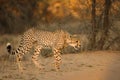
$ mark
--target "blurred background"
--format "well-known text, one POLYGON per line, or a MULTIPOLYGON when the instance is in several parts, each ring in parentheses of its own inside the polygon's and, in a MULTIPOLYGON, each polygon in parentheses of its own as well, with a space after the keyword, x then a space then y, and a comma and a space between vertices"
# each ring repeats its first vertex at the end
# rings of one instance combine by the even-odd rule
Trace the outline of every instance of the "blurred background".
POLYGON ((68 31, 69 33, 77 35, 77 37, 81 40, 82 48, 81 46, 81 51, 95 50, 120 50, 120 1, 118 0, 0 0, 0 46, 1 44, 0 49, 3 50, 4 44, 9 41, 14 42, 12 43, 17 44, 17 36, 19 40, 19 35, 20 35, 26 30, 29 28, 34 27, 32 26, 37 27, 41 30, 53 31, 58 29, 62 29, 68 31))

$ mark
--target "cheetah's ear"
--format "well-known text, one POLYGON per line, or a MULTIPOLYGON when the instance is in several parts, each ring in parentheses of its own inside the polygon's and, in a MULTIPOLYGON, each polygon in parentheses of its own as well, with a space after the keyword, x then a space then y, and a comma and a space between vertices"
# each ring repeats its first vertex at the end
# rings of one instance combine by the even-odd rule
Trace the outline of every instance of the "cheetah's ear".
POLYGON ((11 43, 7 43, 6 46, 8 53, 10 53, 12 48, 11 45, 11 43))

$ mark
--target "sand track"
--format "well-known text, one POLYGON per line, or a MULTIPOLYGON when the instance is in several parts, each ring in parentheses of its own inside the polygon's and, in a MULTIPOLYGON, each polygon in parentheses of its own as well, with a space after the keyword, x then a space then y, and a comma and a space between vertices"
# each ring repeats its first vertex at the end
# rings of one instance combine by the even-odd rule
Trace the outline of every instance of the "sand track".
MULTIPOLYGON (((53 57, 45 58, 41 58, 41 60, 45 66, 45 70, 41 71, 38 70, 34 65, 30 59, 31 59, 30 57, 27 59, 23 61, 23 66, 24 64, 25 69, 23 73, 20 73, 17 67, 16 62, 15 63, 13 58, 12 60, 13 57, 10 57, 10 61, 6 60, 0 60, 0 80, 120 80, 120 52, 114 51, 97 51, 95 52, 86 52, 78 54, 68 54, 62 55, 63 60, 61 61, 63 62, 61 68, 61 70, 57 72, 55 70, 54 72, 54 67, 52 63, 53 61, 53 57)), ((28 54, 27 58, 29 56, 28 54)))

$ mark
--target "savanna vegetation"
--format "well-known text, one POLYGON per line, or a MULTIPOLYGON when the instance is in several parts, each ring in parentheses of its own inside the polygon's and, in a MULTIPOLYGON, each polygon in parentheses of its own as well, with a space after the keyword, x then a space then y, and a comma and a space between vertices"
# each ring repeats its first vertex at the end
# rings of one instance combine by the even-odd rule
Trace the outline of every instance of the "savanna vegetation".
POLYGON ((53 31, 57 29, 62 29, 76 35, 80 38, 82 46, 82 51, 93 50, 120 50, 120 5, 120 1, 118 0, 0 0, 0 45, 2 45, 9 41, 14 41, 15 40, 13 36, 15 36, 15 37, 24 32, 24 30, 25 30, 34 26, 34 27, 38 27, 39 29, 44 30, 53 31))

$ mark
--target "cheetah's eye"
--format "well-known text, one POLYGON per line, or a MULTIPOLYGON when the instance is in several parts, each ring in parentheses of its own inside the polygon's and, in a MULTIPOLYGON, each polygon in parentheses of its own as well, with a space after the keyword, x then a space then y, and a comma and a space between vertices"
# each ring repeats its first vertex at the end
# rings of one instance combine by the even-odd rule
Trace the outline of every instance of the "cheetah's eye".
POLYGON ((76 42, 78 42, 77 40, 76 42))

